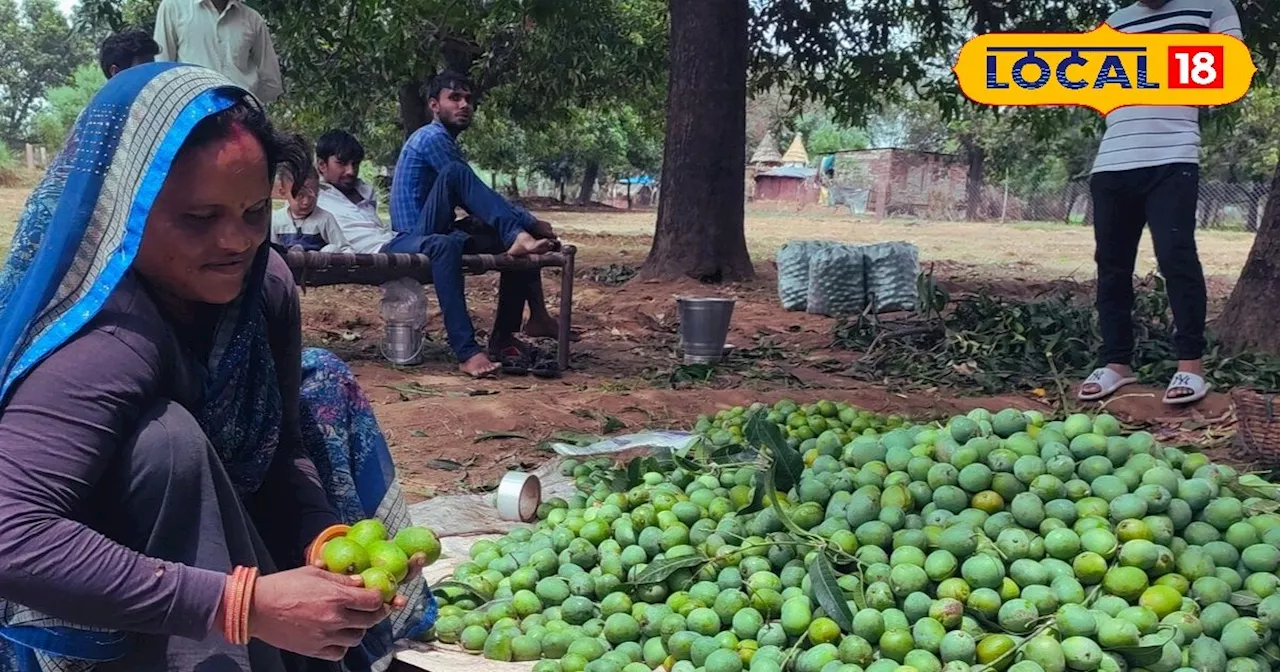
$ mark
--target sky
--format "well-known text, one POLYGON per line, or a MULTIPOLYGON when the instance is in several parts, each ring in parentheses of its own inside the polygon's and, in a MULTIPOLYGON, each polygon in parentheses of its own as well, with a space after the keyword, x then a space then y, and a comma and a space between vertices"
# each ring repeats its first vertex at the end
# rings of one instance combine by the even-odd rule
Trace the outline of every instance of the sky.
POLYGON ((61 10, 65 15, 69 15, 74 6, 77 4, 79 0, 58 0, 58 4, 61 10))

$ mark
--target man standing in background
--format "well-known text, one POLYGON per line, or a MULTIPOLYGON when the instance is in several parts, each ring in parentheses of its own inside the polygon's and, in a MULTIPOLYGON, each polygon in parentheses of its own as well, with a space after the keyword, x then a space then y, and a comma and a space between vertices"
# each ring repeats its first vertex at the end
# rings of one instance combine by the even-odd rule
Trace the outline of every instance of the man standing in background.
POLYGON ((160 48, 159 60, 185 62, 213 69, 254 94, 266 105, 275 101, 283 92, 279 62, 266 23, 258 12, 238 0, 162 0, 157 12, 154 37, 160 48))
MULTIPOLYGON (((1090 180, 1096 245, 1098 318, 1103 344, 1098 368, 1080 385, 1078 397, 1083 400, 1098 400, 1137 380, 1133 370, 1134 332, 1132 314, 1134 299, 1133 272, 1144 225, 1149 227, 1160 272, 1164 276, 1174 320, 1173 344, 1179 367, 1162 398, 1165 404, 1187 404, 1203 398, 1210 388, 1203 376, 1202 358, 1205 349, 1206 285, 1195 241, 1199 175, 1200 126, 1198 108, 1182 106, 1128 106, 1107 114, 1107 129, 1096 156, 1090 180)), ((1125 33, 1218 33, 1242 38, 1239 16, 1229 0, 1140 0, 1113 13, 1106 24, 1125 33)))
POLYGON ((131 29, 109 36, 100 46, 99 63, 102 70, 107 79, 132 66, 153 62, 159 53, 159 46, 144 29, 131 29))

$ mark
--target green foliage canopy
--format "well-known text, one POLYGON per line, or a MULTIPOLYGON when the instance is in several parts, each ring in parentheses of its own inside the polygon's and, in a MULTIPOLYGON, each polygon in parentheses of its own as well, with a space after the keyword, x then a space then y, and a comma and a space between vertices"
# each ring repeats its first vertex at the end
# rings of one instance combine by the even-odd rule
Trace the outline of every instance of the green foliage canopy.
POLYGON ((90 58, 91 48, 89 41, 71 25, 52 0, 0 0, 0 52, 6 55, 5 65, 0 71, 0 141, 15 143, 28 139, 29 123, 47 89, 67 83, 76 67, 90 58))

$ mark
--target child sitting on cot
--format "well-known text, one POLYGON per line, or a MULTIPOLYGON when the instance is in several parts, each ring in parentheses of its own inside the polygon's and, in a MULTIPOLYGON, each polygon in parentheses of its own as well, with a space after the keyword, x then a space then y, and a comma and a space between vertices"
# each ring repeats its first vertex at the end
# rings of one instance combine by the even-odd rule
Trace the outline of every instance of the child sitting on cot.
MULTIPOLYGON (((308 164, 303 175, 295 176, 283 170, 281 174, 281 186, 288 203, 273 213, 270 239, 272 244, 286 250, 298 248, 308 251, 337 252, 350 252, 354 251, 347 242, 335 217, 329 212, 316 205, 319 188, 319 176, 314 164, 308 164)), ((306 143, 301 138, 295 137, 295 142, 306 143)))

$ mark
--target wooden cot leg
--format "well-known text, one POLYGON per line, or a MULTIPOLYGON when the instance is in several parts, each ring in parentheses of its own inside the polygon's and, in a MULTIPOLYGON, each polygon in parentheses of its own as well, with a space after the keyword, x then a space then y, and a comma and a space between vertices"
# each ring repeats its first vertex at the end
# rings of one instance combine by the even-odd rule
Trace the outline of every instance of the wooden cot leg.
POLYGON ((570 252, 566 256, 566 260, 562 270, 562 283, 560 299, 558 345, 558 363, 561 371, 568 371, 570 362, 570 345, 572 318, 572 305, 575 259, 574 253, 570 252))

